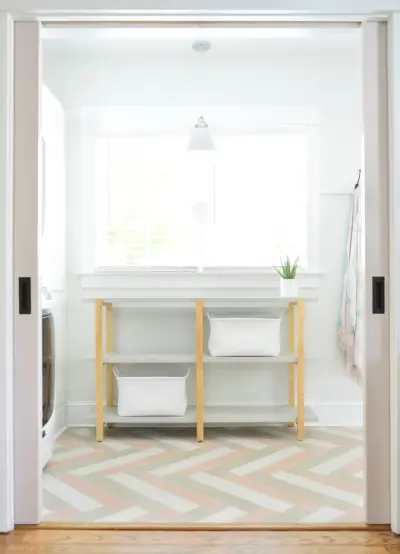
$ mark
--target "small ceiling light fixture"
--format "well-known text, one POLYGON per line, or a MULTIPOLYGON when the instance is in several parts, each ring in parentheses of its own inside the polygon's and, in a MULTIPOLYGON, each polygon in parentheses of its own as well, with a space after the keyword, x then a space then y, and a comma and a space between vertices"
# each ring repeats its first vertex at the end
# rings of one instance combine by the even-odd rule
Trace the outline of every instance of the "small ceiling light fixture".
MULTIPOLYGON (((194 127, 189 143, 188 147, 188 151, 210 151, 215 150, 215 148, 209 129, 208 125, 202 116, 198 118, 197 122, 194 127)), ((195 52, 204 53, 211 49, 211 44, 207 41, 197 41, 193 43, 192 47, 195 52)))
POLYGON ((210 50, 211 48, 211 43, 208 41, 195 41, 192 45, 192 49, 196 52, 206 52, 210 50))

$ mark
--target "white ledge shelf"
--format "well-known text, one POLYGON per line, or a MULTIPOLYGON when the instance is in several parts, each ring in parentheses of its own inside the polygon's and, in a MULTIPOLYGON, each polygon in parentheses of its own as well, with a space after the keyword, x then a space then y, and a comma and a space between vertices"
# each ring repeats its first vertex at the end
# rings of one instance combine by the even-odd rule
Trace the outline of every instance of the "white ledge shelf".
MULTIPOLYGON (((206 406, 204 408, 204 425, 211 426, 223 425, 224 427, 234 425, 241 425, 266 426, 273 424, 282 424, 296 421, 297 417, 297 408, 285 405, 280 406, 206 406)), ((191 406, 187 410, 186 414, 182 417, 170 416, 163 417, 157 416, 145 417, 141 416, 129 417, 119 416, 116 407, 108 408, 104 408, 104 422, 107 423, 137 425, 169 425, 184 426, 188 425, 193 426, 196 424, 196 408, 191 406)), ((312 409, 306 406, 305 409, 305 422, 313 422, 318 420, 312 409)))
POLYGON ((133 417, 125 416, 119 416, 116 407, 105 407, 103 411, 103 417, 104 423, 146 425, 179 425, 196 424, 196 411, 194 407, 189 407, 184 416, 137 416, 133 417))
MULTIPOLYGON (((167 364, 178 364, 195 363, 196 359, 194 354, 134 354, 120 354, 111 353, 103 355, 103 364, 150 364, 154 363, 167 364)), ((297 363, 297 356, 288 354, 276 356, 263 357, 259 356, 249 357, 240 356, 236 357, 214 357, 204 353, 203 360, 205 364, 284 364, 297 363)))
MULTIPOLYGON (((234 297, 228 294, 224 295, 215 296, 203 296, 204 309, 222 309, 227 308, 233 309, 238 308, 263 310, 267 308, 279 308, 283 309, 287 308, 292 304, 297 304, 299 298, 291 297, 267 296, 256 294, 251 294, 244 296, 239 295, 234 297)), ((134 295, 126 296, 125 295, 103 298, 103 303, 111 305, 115 308, 121 309, 142 308, 150 308, 157 309, 161 308, 172 309, 194 309, 196 296, 174 297, 169 298, 164 296, 147 296, 142 292, 139 297, 134 295)), ((94 302, 96 298, 82 298, 86 302, 94 302)))
POLYGON ((265 356, 264 357, 260 356, 249 357, 241 356, 234 357, 230 356, 224 357, 215 357, 208 355, 204 355, 203 359, 204 363, 213 364, 222 364, 226 363, 239 364, 264 364, 262 363, 271 364, 284 364, 297 363, 297 357, 293 355, 265 356))
POLYGON ((177 363, 175 364, 194 363, 195 361, 195 354, 134 354, 136 353, 128 354, 120 354, 111 353, 103 355, 103 364, 124 364, 139 363, 146 364, 159 363, 170 364, 177 363))

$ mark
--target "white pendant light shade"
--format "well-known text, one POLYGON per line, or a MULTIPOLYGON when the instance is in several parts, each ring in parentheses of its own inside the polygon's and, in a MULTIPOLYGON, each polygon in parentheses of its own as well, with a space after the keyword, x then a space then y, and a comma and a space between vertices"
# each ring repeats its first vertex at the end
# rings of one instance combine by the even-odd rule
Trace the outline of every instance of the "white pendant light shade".
POLYGON ((207 124, 203 117, 200 117, 197 122, 193 130, 189 143, 188 147, 188 151, 211 151, 216 150, 207 124))

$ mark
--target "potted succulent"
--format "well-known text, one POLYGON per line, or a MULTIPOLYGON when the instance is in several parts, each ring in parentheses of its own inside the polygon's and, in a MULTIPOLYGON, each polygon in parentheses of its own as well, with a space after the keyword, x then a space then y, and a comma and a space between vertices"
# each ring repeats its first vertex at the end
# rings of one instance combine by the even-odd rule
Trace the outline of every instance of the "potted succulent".
POLYGON ((291 298, 296 298, 298 295, 298 283, 296 277, 299 259, 297 256, 293 263, 287 255, 285 262, 281 260, 281 265, 277 267, 273 266, 275 270, 281 278, 280 281, 280 293, 282 297, 291 298))

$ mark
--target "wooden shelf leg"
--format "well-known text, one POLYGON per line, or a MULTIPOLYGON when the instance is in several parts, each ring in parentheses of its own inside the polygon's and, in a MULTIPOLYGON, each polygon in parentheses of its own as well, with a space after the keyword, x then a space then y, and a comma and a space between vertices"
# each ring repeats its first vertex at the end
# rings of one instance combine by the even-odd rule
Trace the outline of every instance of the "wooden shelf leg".
POLYGON ((298 440, 304 440, 304 307, 303 300, 299 298, 297 307, 298 313, 298 327, 297 348, 298 352, 297 375, 297 406, 298 440))
POLYGON ((103 301, 100 299, 96 299, 95 320, 95 341, 96 363, 96 440, 99 442, 103 441, 104 436, 103 419, 103 320, 103 301))
POLYGON ((196 395, 197 417, 197 441, 202 442, 204 439, 204 378, 203 355, 203 339, 204 333, 203 326, 204 322, 203 301, 199 299, 196 302, 196 395))
MULTIPOLYGON (((106 309, 106 352, 108 353, 112 352, 113 344, 113 337, 112 314, 112 308, 111 304, 107 304, 106 309)), ((107 367, 106 395, 107 403, 107 407, 111 408, 113 406, 114 398, 114 390, 113 371, 112 364, 108 364, 107 367)))
MULTIPOLYGON (((295 349, 295 305, 290 303, 289 310, 289 352, 294 355, 295 349)), ((289 406, 295 406, 295 364, 291 363, 289 366, 289 388, 288 392, 289 400, 289 406)), ((295 421, 289 422, 288 427, 295 427, 295 421)))

